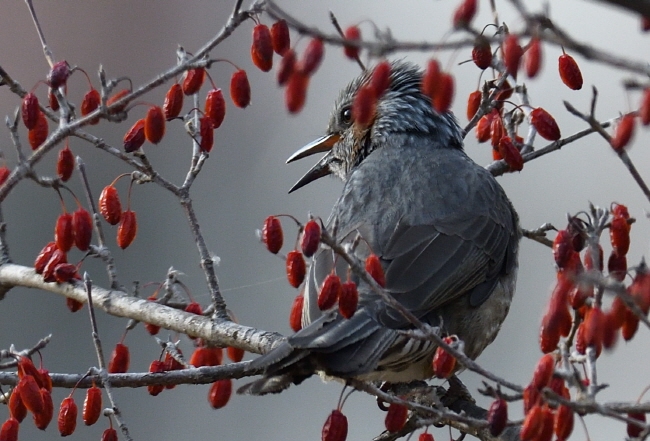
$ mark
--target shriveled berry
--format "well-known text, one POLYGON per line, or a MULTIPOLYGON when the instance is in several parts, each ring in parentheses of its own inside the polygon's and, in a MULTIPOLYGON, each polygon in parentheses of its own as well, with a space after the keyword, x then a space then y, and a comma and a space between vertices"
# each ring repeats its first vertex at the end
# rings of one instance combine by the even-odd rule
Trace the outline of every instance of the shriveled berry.
POLYGON ((57 283, 66 283, 73 279, 77 272, 77 268, 75 265, 68 263, 59 263, 54 269, 54 276, 57 283))
POLYGON ((610 241, 614 250, 620 255, 626 255, 629 250, 630 242, 630 238, 629 234, 630 230, 627 219, 616 215, 612 220, 610 226, 610 241))
POLYGON ((134 124, 124 136, 123 141, 124 149, 126 153, 130 153, 137 150, 144 144, 145 140, 145 119, 144 118, 137 120, 134 124))
POLYGON ((274 52, 281 56, 285 56, 285 55, 290 48, 290 38, 289 29, 286 21, 282 19, 276 22, 272 25, 270 30, 271 38, 271 42, 274 52))
POLYGON ((57 265, 67 262, 67 257, 65 252, 57 248, 52 254, 49 260, 44 267, 43 272, 44 281, 49 282, 55 282, 56 280, 54 275, 54 271, 57 265))
POLYGON ((51 88, 49 88, 48 93, 48 103, 53 111, 58 111, 60 107, 60 105, 56 96, 53 92, 51 88))
POLYGON ((19 421, 12 417, 9 417, 0 427, 0 440, 5 441, 18 441, 19 421))
POLYGON ((165 99, 163 105, 163 110, 165 118, 168 121, 179 116, 183 106, 183 102, 184 96, 182 86, 177 83, 173 83, 170 87, 166 94, 165 99))
POLYGON ((627 270, 627 260, 625 255, 619 255, 616 251, 612 251, 608 260, 608 271, 610 276, 616 280, 620 281, 624 280, 627 270))
POLYGON ((262 230, 262 240, 263 242, 271 253, 276 254, 279 252, 283 244, 283 233, 280 221, 276 216, 270 216, 265 219, 262 230))
POLYGON ((526 415, 520 431, 520 439, 523 441, 527 441, 535 439, 541 432, 543 427, 544 420, 542 409, 542 407, 538 405, 534 405, 526 415))
POLYGON ((504 399, 499 397, 492 402, 488 411, 487 418, 491 435, 496 437, 502 433, 507 423, 508 415, 508 409, 507 403, 504 399))
POLYGON ((71 298, 66 298, 66 305, 69 310, 74 313, 78 311, 83 307, 83 303, 71 298))
POLYGON ((565 53, 559 57, 558 64, 559 68, 559 72, 561 79, 566 86, 573 90, 581 90, 583 83, 583 78, 579 67, 574 58, 565 53))
POLYGON ((494 148, 498 148, 500 142, 504 136, 505 131, 503 125, 503 121, 500 115, 496 115, 492 120, 490 127, 490 136, 491 144, 494 148))
POLYGON ((71 70, 69 65, 66 60, 57 62, 53 65, 48 75, 47 79, 50 86, 55 89, 65 85, 66 82, 71 73, 71 70))
POLYGON ((512 171, 522 171, 524 164, 523 158, 520 151, 513 143, 510 137, 504 135, 499 142, 498 147, 499 154, 501 155, 512 171))
POLYGON ((219 380, 213 383, 210 389, 208 396, 208 401, 212 408, 217 409, 223 408, 228 402, 231 396, 232 392, 232 379, 225 379, 223 380, 219 380))
POLYGON ((476 66, 483 70, 484 70, 491 66, 493 56, 491 48, 488 40, 482 36, 477 38, 477 40, 472 50, 472 59, 476 66))
POLYGON ((47 428, 53 417, 53 413, 54 409, 53 402, 51 395, 51 391, 41 387, 40 391, 44 404, 42 413, 34 414, 33 419, 36 427, 41 430, 45 430, 47 428))
POLYGON ((186 72, 182 84, 182 89, 184 94, 189 96, 197 93, 200 89, 203 83, 205 76, 205 68, 199 67, 200 68, 191 69, 186 72))
POLYGON ((481 143, 488 141, 491 137, 490 129, 491 129, 492 120, 496 117, 501 117, 496 109, 493 109, 490 113, 482 116, 479 120, 476 127, 476 134, 477 140, 481 143))
POLYGON ((131 210, 125 210, 122 214, 118 229, 117 236, 117 243, 120 248, 125 249, 132 243, 136 236, 137 232, 137 221, 135 212, 131 210))
POLYGON ((122 208, 117 189, 112 185, 107 185, 102 191, 99 198, 99 203, 98 205, 100 213, 109 224, 113 225, 117 225, 120 221, 122 214, 122 208))
POLYGON ((43 407, 44 405, 42 396, 40 393, 40 387, 33 375, 24 375, 19 381, 17 387, 20 392, 20 397, 25 407, 34 414, 37 414, 43 411, 43 407))
MULTIPOLYGON (((152 373, 160 373, 165 371, 165 367, 163 362, 159 360, 155 360, 150 363, 149 372, 152 373)), ((153 396, 159 395, 164 389, 164 385, 156 384, 147 386, 148 393, 153 396)))
POLYGON ((249 82, 245 71, 240 69, 233 73, 230 84, 230 90, 231 98, 236 107, 243 108, 247 107, 250 103, 251 97, 251 91, 249 82))
POLYGON ((555 363, 555 357, 551 354, 546 354, 541 357, 536 366, 533 375, 531 382, 532 386, 540 390, 545 387, 549 384, 553 375, 555 363))
MULTIPOLYGON (((627 433, 630 438, 636 438, 640 435, 643 430, 642 427, 636 425, 628 422, 627 427, 627 433)), ((645 413, 637 412, 629 412, 627 416, 631 419, 637 420, 644 423, 646 422, 646 417, 645 413)))
POLYGON ((23 421, 27 414, 27 409, 24 404, 20 395, 20 388, 16 386, 12 392, 9 400, 8 405, 10 416, 14 418, 19 422, 23 421))

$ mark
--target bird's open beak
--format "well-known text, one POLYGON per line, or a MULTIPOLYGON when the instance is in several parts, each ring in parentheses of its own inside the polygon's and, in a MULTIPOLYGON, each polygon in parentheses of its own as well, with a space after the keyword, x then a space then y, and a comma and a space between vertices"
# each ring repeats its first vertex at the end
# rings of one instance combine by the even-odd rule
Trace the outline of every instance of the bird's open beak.
MULTIPOLYGON (((328 152, 330 152, 335 143, 340 139, 340 134, 330 134, 322 137, 308 144, 297 151, 287 159, 287 163, 295 161, 317 153, 328 152)), ((329 175, 331 171, 329 167, 330 158, 330 154, 328 153, 303 176, 289 191, 290 193, 319 178, 329 175)))

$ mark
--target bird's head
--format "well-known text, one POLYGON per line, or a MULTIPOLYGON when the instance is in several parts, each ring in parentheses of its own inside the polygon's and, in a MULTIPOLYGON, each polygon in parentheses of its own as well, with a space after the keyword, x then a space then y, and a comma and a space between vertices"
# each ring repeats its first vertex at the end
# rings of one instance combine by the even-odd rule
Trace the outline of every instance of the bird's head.
POLYGON ((462 137, 461 130, 452 114, 448 112, 440 114, 433 109, 430 99, 421 92, 422 71, 417 65, 403 61, 396 61, 391 64, 390 83, 388 89, 378 98, 370 125, 362 127, 353 120, 352 105, 358 90, 369 82, 373 70, 367 70, 348 84, 342 91, 335 104, 329 123, 326 135, 305 146, 293 154, 287 161, 288 163, 316 153, 327 152, 325 156, 314 166, 291 188, 291 192, 323 176, 333 174, 345 181, 352 169, 375 150, 390 145, 391 136, 404 135, 428 136, 436 140, 431 148, 462 148, 462 137))

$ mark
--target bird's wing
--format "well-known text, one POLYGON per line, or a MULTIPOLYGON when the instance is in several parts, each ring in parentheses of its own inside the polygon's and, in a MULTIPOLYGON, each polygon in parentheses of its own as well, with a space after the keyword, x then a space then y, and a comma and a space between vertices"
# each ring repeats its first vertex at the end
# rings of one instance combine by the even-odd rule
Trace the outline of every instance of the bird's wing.
MULTIPOLYGON (((363 200, 350 201, 355 195, 349 192, 337 206, 339 211, 334 216, 338 218, 341 237, 351 239, 359 233, 370 249, 380 257, 386 276, 386 290, 410 311, 421 318, 467 293, 470 306, 478 306, 488 298, 499 278, 512 269, 518 236, 514 212, 502 189, 484 169, 472 163, 470 167, 460 167, 458 161, 467 166, 469 159, 456 153, 451 155, 439 155, 433 174, 426 163, 406 164, 422 176, 420 183, 428 186, 428 191, 412 191, 401 182, 404 198, 392 197, 390 207, 365 190, 363 200), (371 212, 363 215, 363 209, 371 212), (344 211, 353 206, 353 211, 344 211)), ((377 321, 386 327, 397 328, 407 326, 408 322, 396 311, 379 301, 377 295, 358 280, 362 304, 371 305, 377 321)), ((331 270, 332 258, 321 260, 317 257, 313 274, 316 283, 331 270)), ((362 173, 352 189, 366 188, 370 185, 387 186, 375 178, 366 182, 362 173)), ((405 162, 403 156, 400 161, 393 161, 396 167, 405 162)), ((392 158, 379 158, 384 164, 392 158)), ((400 169, 392 173, 400 176, 400 169)))

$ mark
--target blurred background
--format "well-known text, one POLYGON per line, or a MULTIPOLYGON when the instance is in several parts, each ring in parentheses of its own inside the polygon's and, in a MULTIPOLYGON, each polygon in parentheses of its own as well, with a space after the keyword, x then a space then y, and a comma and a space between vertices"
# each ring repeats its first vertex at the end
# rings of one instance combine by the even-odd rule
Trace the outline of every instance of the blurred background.
MULTIPOLYGON (((226 301, 242 324, 289 334, 288 311, 297 292, 285 281, 283 261, 265 251, 254 233, 269 214, 289 213, 305 220, 309 212, 326 218, 342 187, 335 179, 322 179, 288 196, 287 190, 318 158, 285 165, 287 156, 324 132, 337 91, 360 71, 356 64, 346 59, 340 49, 327 47, 323 65, 312 80, 306 105, 300 115, 288 116, 274 73, 264 74, 251 65, 249 50, 253 21, 243 25, 211 54, 213 58, 227 58, 248 71, 252 89, 252 105, 244 110, 235 108, 227 97, 227 118, 215 135, 215 146, 191 193, 211 251, 222 259, 217 271, 226 301)), ((175 64, 178 44, 193 52, 223 27, 232 9, 233 0, 133 1, 35 0, 35 6, 55 58, 85 68, 98 88, 96 73, 101 64, 110 77, 128 76, 137 87, 175 64)), ((208 386, 181 386, 151 398, 144 389, 115 391, 133 439, 317 440, 327 415, 336 405, 341 387, 313 378, 281 395, 264 397, 234 396, 225 408, 214 412, 206 401, 208 386)), ((608 207, 613 200, 626 204, 638 221, 633 227, 629 263, 634 266, 648 250, 647 201, 605 141, 592 135, 524 166, 523 171, 498 178, 520 214, 522 227, 532 229, 546 222, 564 228, 567 214, 587 209, 589 202, 608 207)), ((152 184, 134 187, 131 205, 138 215, 139 231, 134 244, 124 252, 114 244, 115 227, 106 226, 122 283, 162 281, 170 265, 186 274, 183 279, 199 302, 210 303, 196 249, 180 206, 167 192, 152 184)), ((82 373, 96 364, 86 312, 70 314, 61 296, 14 288, 0 304, 0 348, 27 348, 49 333, 54 337, 43 353, 45 367, 52 372, 82 373)), ((539 322, 554 280, 554 263, 549 249, 525 239, 521 245, 518 291, 497 341, 478 360, 486 368, 519 384, 526 384, 539 357, 538 338, 539 322)), ((286 0, 277 2, 305 23, 333 33, 327 14, 333 10, 343 27, 360 22, 364 36, 371 35, 370 19, 381 29, 389 29, 396 40, 439 41, 450 28, 451 16, 459 1, 286 0)), ((593 84, 599 89, 598 118, 608 119, 638 106, 640 94, 623 92, 620 81, 634 76, 577 57, 586 83, 581 91, 571 91, 561 83, 556 65, 561 49, 546 45, 542 75, 528 83, 532 105, 545 107, 557 120, 564 136, 585 128, 585 124, 564 110, 562 99, 587 112, 593 84)), ((581 41, 627 57, 647 55, 648 36, 640 34, 638 17, 594 1, 547 1, 552 19, 581 41)), ((51 239, 60 207, 56 193, 26 180, 14 190, 3 206, 14 262, 30 266, 41 247, 51 239)), ((17 0, 3 0, 0 18, 0 65, 28 90, 49 70, 25 4, 17 0)), ((635 400, 650 380, 647 328, 641 328, 636 339, 599 358, 599 380, 612 386, 599 395, 600 400, 635 400)), ((156 170, 174 182, 181 183, 190 160, 191 142, 179 121, 172 121, 161 144, 144 148, 156 170)), ((344 407, 350 426, 348 440, 368 440, 382 432, 384 416, 371 396, 354 392, 344 407)), ((457 89, 453 109, 464 126, 466 98, 479 84, 479 71, 473 63, 457 64, 470 58, 470 48, 454 53, 434 54, 455 74, 457 89)), ((70 148, 86 162, 95 196, 120 173, 130 171, 123 163, 73 138, 70 148)), ((131 349, 131 371, 145 371, 160 349, 140 325, 125 338, 131 349)), ((118 125, 104 122, 87 130, 120 148, 125 131, 147 112, 143 106, 131 110, 128 121, 118 125)), ((623 439, 626 428, 620 423, 598 417, 585 418, 593 439, 623 439)), ((650 137, 647 130, 638 132, 630 155, 645 178, 650 180, 650 137)), ((99 314, 99 330, 107 353, 121 337, 126 320, 99 314)), ((466 152, 481 165, 491 163, 490 146, 477 144, 472 133, 466 140, 466 152)), ((21 425, 20 439, 46 440, 59 438, 55 422, 42 434, 29 422, 21 425)), ((77 73, 68 82, 68 97, 76 104, 89 88, 83 76, 77 73)), ((496 1, 501 19, 515 32, 523 28, 507 1, 496 1)), ((12 115, 21 101, 6 88, 0 88, 0 114, 12 115)), ((108 424, 104 420, 91 428, 79 426, 70 439, 98 439, 108 424)), ((219 62, 209 71, 219 87, 228 88, 232 66, 219 62)), ((17 160, 7 130, 0 130, 0 146, 11 168, 17 160)), ((482 379, 467 371, 460 376, 484 407, 491 401, 475 393, 482 379)), ((83 264, 96 283, 106 286, 105 269, 96 261, 83 264)), ((40 174, 55 174, 55 150, 37 166, 40 174)), ((487 1, 481 1, 475 25, 492 21, 487 1)), ((161 105, 168 85, 149 93, 143 100, 161 105)), ((432 54, 410 53, 392 55, 424 63, 432 54)), ((587 439, 581 424, 576 424, 572 440, 587 439)), ((521 417, 521 403, 510 405, 511 419, 521 417)), ((286 222, 285 238, 290 246, 295 230, 286 222)), ((55 410, 68 391, 54 391, 55 410)), ((434 429, 436 439, 448 439, 448 429, 434 429)), ((189 355, 193 346, 182 337, 181 348, 189 355)), ((76 173, 69 184, 81 195, 76 173)), ((46 87, 36 89, 41 102, 46 100, 46 87)), ((126 179, 117 185, 123 199, 126 192, 126 179)), ((541 1, 527 1, 531 9, 543 7, 541 1)), ((603 242, 606 259, 610 250, 607 236, 603 242)), ((76 391, 75 398, 81 407, 83 391, 76 391)), ((4 420, 8 411, 0 408, 0 420, 4 420)), ((299 52, 307 42, 296 42, 299 52)), ((68 210, 76 209, 68 198, 68 210)))

